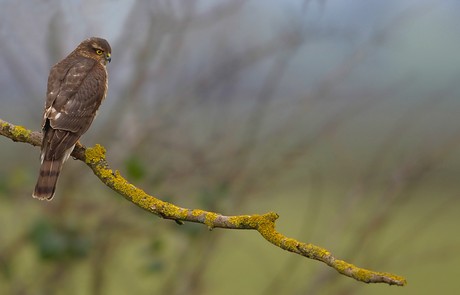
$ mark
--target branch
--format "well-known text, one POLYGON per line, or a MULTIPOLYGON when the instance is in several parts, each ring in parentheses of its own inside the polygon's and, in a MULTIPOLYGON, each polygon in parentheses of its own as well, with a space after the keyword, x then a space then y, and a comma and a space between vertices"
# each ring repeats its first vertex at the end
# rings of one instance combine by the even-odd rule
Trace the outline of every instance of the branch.
MULTIPOLYGON (((205 224, 210 230, 214 228, 237 229, 249 229, 258 231, 267 241, 280 248, 308 258, 320 261, 335 269, 339 273, 365 283, 385 283, 391 285, 405 286, 406 282, 405 278, 393 274, 373 271, 361 268, 347 262, 335 258, 330 252, 325 249, 309 243, 304 243, 285 236, 275 230, 275 221, 279 218, 278 214, 271 212, 261 215, 225 216, 217 213, 196 209, 182 208, 170 203, 165 202, 150 195, 130 183, 122 177, 118 170, 112 171, 105 157, 106 152, 105 148, 98 144, 91 148, 86 148, 78 143, 71 155, 75 158, 82 161, 93 170, 94 174, 106 185, 129 201, 142 208, 165 219, 171 219, 182 225, 183 221, 205 224)), ((34 146, 41 146, 42 132, 35 132, 20 126, 16 126, 0 119, 0 134, 17 142, 29 143, 34 146)))

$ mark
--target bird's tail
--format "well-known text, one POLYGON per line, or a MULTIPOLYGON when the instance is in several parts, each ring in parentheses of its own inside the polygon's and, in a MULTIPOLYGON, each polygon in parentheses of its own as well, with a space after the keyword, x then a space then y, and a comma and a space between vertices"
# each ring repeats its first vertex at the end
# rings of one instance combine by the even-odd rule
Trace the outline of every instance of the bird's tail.
POLYGON ((43 136, 41 152, 41 164, 38 179, 32 197, 42 200, 50 200, 54 197, 57 181, 63 164, 69 157, 74 148, 76 143, 79 138, 78 134, 65 130, 53 129, 50 125, 49 120, 47 120, 43 128, 43 136))
POLYGON ((33 197, 41 200, 50 200, 54 197, 56 185, 61 169, 63 163, 62 159, 47 160, 45 159, 42 163, 40 169, 38 179, 34 190, 33 197))

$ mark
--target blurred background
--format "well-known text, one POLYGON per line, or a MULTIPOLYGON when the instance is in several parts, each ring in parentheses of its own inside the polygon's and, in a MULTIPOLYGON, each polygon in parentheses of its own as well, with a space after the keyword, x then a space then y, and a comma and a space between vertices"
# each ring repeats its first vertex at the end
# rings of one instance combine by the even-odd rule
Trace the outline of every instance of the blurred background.
POLYGON ((0 294, 389 294, 453 294, 458 288, 460 198, 460 35, 459 0, 366 0, 206 1, 202 0, 106 1, 22 1, 0 0, 0 119, 38 131, 40 127, 49 68, 75 48, 78 43, 91 35, 106 38, 112 45, 112 62, 109 66, 109 92, 91 129, 81 140, 88 147, 97 143, 106 147, 108 161, 135 185, 160 198, 188 208, 198 208, 229 215, 279 212, 278 230, 288 236, 329 249, 335 256, 362 267, 399 274, 409 279, 406 288, 361 284, 320 263, 297 256, 270 245, 254 231, 209 230, 204 225, 186 224, 181 226, 143 211, 103 185, 82 162, 70 160, 65 164, 53 202, 40 202, 31 198, 39 167, 39 149, 0 137, 0 294))

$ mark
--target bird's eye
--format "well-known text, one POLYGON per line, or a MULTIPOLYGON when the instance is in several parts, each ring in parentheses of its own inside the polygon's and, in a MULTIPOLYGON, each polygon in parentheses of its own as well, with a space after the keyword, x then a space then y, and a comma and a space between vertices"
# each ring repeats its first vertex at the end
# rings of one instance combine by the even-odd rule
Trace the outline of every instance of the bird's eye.
POLYGON ((99 49, 96 49, 96 54, 101 55, 103 54, 103 51, 99 49))

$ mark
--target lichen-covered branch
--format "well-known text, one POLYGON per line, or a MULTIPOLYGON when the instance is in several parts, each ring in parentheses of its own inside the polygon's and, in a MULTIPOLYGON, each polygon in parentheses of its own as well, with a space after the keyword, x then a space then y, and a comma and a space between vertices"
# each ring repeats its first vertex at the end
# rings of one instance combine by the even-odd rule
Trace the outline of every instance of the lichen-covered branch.
MULTIPOLYGON (((406 285, 406 280, 402 277, 393 274, 368 270, 335 258, 330 252, 323 248, 307 243, 300 242, 294 239, 285 236, 275 230, 275 223, 279 216, 275 213, 271 212, 261 215, 225 216, 217 213, 196 209, 186 209, 161 200, 147 193, 130 183, 116 170, 112 170, 105 158, 106 150, 100 144, 88 149, 78 144, 72 153, 73 157, 86 163, 93 171, 96 176, 106 185, 134 204, 165 219, 171 219, 178 223, 191 222, 204 224, 210 229, 216 228, 235 229, 248 229, 258 231, 267 241, 280 248, 308 258, 317 260, 322 262, 344 275, 366 283, 383 283, 401 286, 406 285)), ((16 126, 0 119, 0 134, 17 142, 28 143, 40 147, 42 136, 40 132, 34 132, 20 126, 16 126)))

